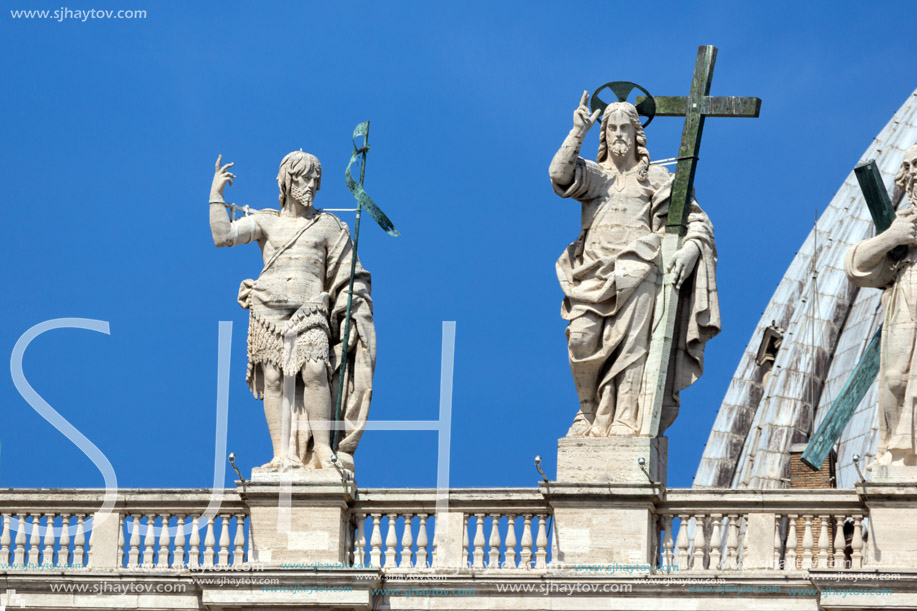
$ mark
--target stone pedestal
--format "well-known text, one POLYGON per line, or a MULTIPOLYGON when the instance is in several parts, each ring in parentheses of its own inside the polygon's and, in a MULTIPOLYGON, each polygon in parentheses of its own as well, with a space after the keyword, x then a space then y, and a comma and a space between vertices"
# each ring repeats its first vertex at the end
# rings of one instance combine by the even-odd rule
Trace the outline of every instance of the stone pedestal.
POLYGON ((868 512, 868 561, 870 569, 913 569, 917 564, 917 513, 914 508, 917 504, 917 482, 909 483, 866 483, 862 489, 868 512))
POLYGON ((656 534, 653 509, 656 498, 650 485, 632 487, 616 484, 567 485, 554 482, 542 485, 553 511, 555 535, 554 540, 554 558, 568 568, 575 568, 579 565, 613 564, 648 565, 652 563, 653 544, 656 534))
POLYGON ((872 481, 876 483, 908 483, 917 485, 917 466, 909 465, 876 465, 870 468, 874 473, 872 481))
POLYGON ((350 543, 349 537, 348 504, 355 496, 356 489, 354 481, 344 482, 337 470, 298 470, 286 473, 253 469, 251 481, 239 486, 250 508, 250 533, 251 561, 273 566, 283 564, 310 565, 314 563, 332 565, 345 563, 350 543))
POLYGON ((563 437, 558 442, 557 482, 634 484, 634 485, 650 484, 650 478, 664 488, 666 484, 667 458, 667 438, 629 437, 612 437, 603 438, 579 438, 563 437), (645 474, 639 463, 640 457, 644 459, 645 474))
POLYGON ((598 438, 565 438, 558 441, 557 481, 542 485, 553 510, 555 529, 555 558, 568 567, 587 564, 652 564, 653 549, 656 536, 654 508, 657 496, 665 491, 667 438, 618 437, 598 438), (644 459, 645 473, 639 463, 640 458, 644 459))

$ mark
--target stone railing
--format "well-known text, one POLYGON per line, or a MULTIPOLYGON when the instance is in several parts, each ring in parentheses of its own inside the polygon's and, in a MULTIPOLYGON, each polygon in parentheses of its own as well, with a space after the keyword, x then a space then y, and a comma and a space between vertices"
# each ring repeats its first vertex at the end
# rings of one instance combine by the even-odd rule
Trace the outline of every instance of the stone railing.
POLYGON ((235 490, 121 490, 116 493, 114 505, 107 517, 99 513, 105 494, 100 490, 5 490, 0 493, 0 570, 113 568, 140 569, 188 569, 228 567, 245 563, 248 543, 247 508, 235 490))
POLYGON ((718 573, 748 570, 771 570, 788 572, 813 569, 856 570, 867 564, 864 524, 867 511, 864 503, 854 490, 800 490, 670 490, 656 509, 656 555, 662 570, 718 573))
POLYGON ((407 490, 363 489, 351 510, 353 547, 349 559, 352 565, 385 569, 422 569, 434 567, 485 569, 545 569, 551 558, 549 535, 551 516, 550 506, 539 489, 453 489, 448 496, 448 509, 438 517, 436 490, 407 490))
MULTIPOLYGON (((292 546, 286 556, 263 556, 266 565, 295 561, 340 562, 342 566, 385 571, 414 571, 431 569, 553 571, 582 565, 583 523, 589 522, 591 542, 604 538, 612 552, 595 552, 586 562, 597 565, 625 562, 647 563, 654 573, 718 573, 756 571, 792 573, 814 569, 857 570, 869 566, 867 509, 863 498, 852 490, 747 490, 629 489, 582 501, 588 519, 556 520, 557 494, 551 484, 529 489, 452 489, 446 507, 439 506, 435 489, 363 489, 340 496, 341 516, 319 528, 307 492, 297 492, 291 510, 302 514, 305 533, 337 524, 343 536, 339 552, 327 547, 321 557, 292 546), (620 505, 630 512, 616 523, 603 521, 620 505), (625 542, 621 533, 627 531, 628 541, 650 541, 642 549, 625 542)), ((250 537, 251 499, 233 489, 219 490, 119 490, 110 516, 103 522, 98 518, 105 492, 98 490, 5 490, 0 493, 0 571, 55 568, 59 570, 96 569, 163 570, 230 569, 245 564, 258 546, 250 537)), ((261 517, 277 512, 278 496, 264 495, 259 502, 261 517)), ((324 506, 331 494, 326 486, 321 493, 324 506)), ((286 541, 270 536, 272 546, 286 541)))

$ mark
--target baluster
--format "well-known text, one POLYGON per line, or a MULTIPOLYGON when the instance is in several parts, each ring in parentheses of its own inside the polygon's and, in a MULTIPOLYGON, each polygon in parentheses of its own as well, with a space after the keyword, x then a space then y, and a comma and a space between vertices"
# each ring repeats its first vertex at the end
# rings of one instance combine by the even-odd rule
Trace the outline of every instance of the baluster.
POLYGON ((88 560, 88 564, 92 567, 95 563, 93 562, 94 548, 94 542, 96 538, 96 530, 97 530, 94 526, 90 530, 90 534, 88 540, 88 551, 84 551, 84 555, 88 560))
POLYGON ((54 566, 54 547, 55 543, 54 528, 55 513, 45 514, 46 518, 45 534, 42 544, 41 566, 54 566))
POLYGON ((124 532, 124 516, 119 514, 118 541, 118 567, 120 568, 125 566, 126 552, 124 548, 125 543, 124 532))
POLYGON ((728 514, 727 558, 724 569, 729 570, 737 570, 738 566, 738 543, 739 527, 737 514, 728 514))
POLYGON ((775 570, 780 570, 780 563, 782 547, 782 543, 780 533, 780 526, 782 518, 781 514, 776 514, 774 521, 775 528, 774 529, 774 537, 773 546, 774 562, 773 566, 775 570))
POLYGON ((798 545, 797 528, 797 524, 798 514, 790 514, 788 517, 788 532, 786 542, 785 565, 785 570, 797 570, 797 549, 798 545))
POLYGON ((698 514, 694 517, 695 525, 695 532, 692 549, 691 548, 688 564, 688 568, 692 568, 695 570, 702 570, 704 567, 705 549, 706 543, 704 529, 704 524, 706 517, 704 514, 698 514))
POLYGON ((844 525, 846 516, 842 515, 838 515, 835 519, 835 533, 832 560, 834 569, 838 570, 847 568, 845 555, 846 541, 844 534, 844 525))
POLYGON ((372 514, 373 524, 373 531, 371 537, 370 565, 375 568, 380 568, 382 556, 381 549, 382 544, 381 529, 381 514, 372 514))
POLYGON ((3 524, 2 534, 0 534, 0 564, 7 566, 10 564, 10 553, 11 537, 10 533, 11 519, 11 514, 7 513, 2 514, 3 524))
POLYGON ((39 562, 40 542, 40 536, 39 532, 40 526, 40 514, 31 514, 32 519, 29 542, 29 548, 27 556, 27 562, 30 568, 38 566, 39 562))
POLYGON ((722 538, 721 534, 722 518, 722 514, 711 514, 712 524, 712 528, 710 544, 709 559, 709 569, 713 571, 719 570, 720 566, 721 558, 722 538))
POLYGON ((536 539, 535 566, 536 569, 546 569, 547 563, 547 548, 546 521, 546 515, 542 514, 538 516, 538 530, 536 539))
POLYGON ((396 526, 397 514, 387 514, 387 530, 385 543, 386 547, 384 558, 384 567, 387 569, 397 567, 397 537, 396 526))
POLYGON ((357 532, 354 553, 354 565, 359 568, 365 568, 366 563, 366 550, 365 550, 367 542, 365 534, 365 527, 364 525, 366 516, 363 514, 356 514, 356 526, 357 532))
POLYGON ((233 546, 233 566, 239 569, 243 563, 244 565, 245 530, 245 514, 240 514, 236 516, 236 528, 233 546))
POLYGON ((820 568, 826 568, 828 561, 829 536, 828 531, 828 522, 829 516, 825 515, 819 515, 819 536, 817 545, 819 550, 817 558, 817 566, 820 568))
MULTIPOLYGON (((747 557, 749 544, 749 538, 746 531, 746 533, 740 535, 742 540, 741 547, 741 555, 738 561, 738 567, 739 569, 743 568, 744 559, 747 557)), ((748 520, 747 515, 740 517, 740 519, 744 521, 747 528, 748 520)))
POLYGON ((431 563, 431 567, 439 566, 438 562, 439 554, 438 548, 439 546, 438 538, 436 536, 436 530, 439 524, 438 519, 438 514, 434 513, 434 534, 432 540, 432 548, 431 563))
POLYGON ((404 524, 401 547, 401 557, 400 566, 403 568, 413 568, 413 551, 412 514, 404 514, 404 524))
POLYGON ((504 565, 506 568, 513 569, 517 567, 516 552, 516 548, 517 542, 515 528, 515 524, 516 514, 509 514, 507 517, 507 526, 506 547, 504 555, 504 565))
POLYGON ((169 522, 172 515, 165 513, 161 515, 160 534, 158 544, 159 544, 157 558, 156 568, 163 569, 168 569, 170 565, 169 558, 169 549, 171 542, 171 538, 169 534, 169 522))
POLYGON ((812 528, 812 516, 807 514, 804 518, 804 532, 802 545, 803 553, 803 569, 809 569, 813 568, 813 552, 814 542, 812 528))
POLYGON ((469 537, 468 524, 469 514, 463 514, 463 542, 462 559, 469 568, 472 564, 469 554, 470 554, 469 547, 469 537))
POLYGON ((688 546, 688 540, 687 533, 689 516, 686 514, 682 514, 678 516, 680 520, 680 525, 676 541, 677 555, 677 566, 679 570, 686 570, 689 568, 687 562, 688 558, 687 554, 688 546))
POLYGON ((675 543, 672 534, 673 524, 672 526, 673 518, 671 514, 664 515, 665 535, 663 541, 663 561, 666 567, 670 570, 674 567, 675 558, 674 551, 673 553, 675 543))
POLYGON ((530 569, 531 565, 532 553, 531 549, 533 544, 533 540, 531 530, 531 524, 532 514, 524 514, 524 519, 523 532, 521 544, 522 545, 520 563, 520 568, 530 569))
POLYGON ((428 553, 427 549, 429 542, 426 522, 429 514, 418 514, 419 524, 419 529, 417 543, 416 562, 415 567, 424 569, 428 567, 428 553))
POLYGON ((86 514, 77 514, 77 521, 76 530, 74 538, 73 565, 82 568, 84 565, 84 557, 85 535, 84 519, 86 514))
POLYGON ((184 569, 185 563, 186 542, 185 525, 186 514, 176 514, 176 526, 177 530, 175 540, 175 545, 172 562, 172 568, 184 569))
POLYGON ((200 546, 201 542, 200 533, 199 516, 193 514, 192 521, 192 529, 190 539, 190 547, 188 558, 189 567, 196 571, 200 564, 200 546))
POLYGON ((216 541, 214 535, 214 520, 213 516, 207 517, 207 528, 205 536, 204 545, 203 564, 204 568, 214 568, 214 549, 216 541))
POLYGON ((499 558, 500 554, 501 538, 499 530, 500 513, 491 514, 491 530, 489 540, 489 552, 487 565, 489 569, 495 569, 500 568, 500 563, 499 558))
POLYGON ((64 567, 68 567, 71 565, 70 560, 70 544, 69 521, 71 516, 68 514, 61 514, 61 534, 60 536, 58 556, 58 565, 64 567))
POLYGON ((664 518, 658 513, 653 521, 653 530, 651 546, 651 551, 650 574, 657 574, 664 564, 662 549, 662 544, 664 533, 664 518))
POLYGON ((25 528, 26 530, 25 514, 19 513, 17 516, 17 533, 15 539, 16 548, 14 551, 14 564, 17 568, 21 568, 25 563, 25 553, 26 537, 25 528))
POLYGON ((152 569, 155 566, 154 561, 155 545, 156 541, 154 533, 155 529, 155 514, 151 514, 146 517, 145 533, 143 541, 142 558, 142 568, 152 569))
POLYGON ((853 516, 854 518, 854 528, 852 542, 851 564, 853 569, 858 569, 863 567, 863 551, 864 543, 862 535, 862 522, 863 516, 858 514, 853 516))
POLYGON ((484 549, 485 541, 483 533, 485 514, 479 513, 475 515, 476 523, 474 541, 473 564, 473 568, 484 568, 484 549))
POLYGON ((220 549, 218 556, 218 566, 225 567, 229 565, 230 549, 230 537, 229 533, 230 527, 230 516, 226 514, 221 516, 219 543, 220 549))

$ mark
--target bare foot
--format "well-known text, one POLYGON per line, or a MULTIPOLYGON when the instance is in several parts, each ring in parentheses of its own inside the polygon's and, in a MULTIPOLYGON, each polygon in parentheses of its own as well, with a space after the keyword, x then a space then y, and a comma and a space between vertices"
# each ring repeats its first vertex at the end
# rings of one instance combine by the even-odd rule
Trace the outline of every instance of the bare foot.
POLYGON ((351 473, 352 475, 355 471, 355 468, 353 455, 347 452, 343 452, 339 450, 336 455, 338 459, 338 466, 343 470, 351 473))
POLYGON ((278 470, 281 468, 282 464, 280 457, 276 456, 268 463, 264 464, 261 468, 267 470, 278 470))
POLYGON ((333 469, 333 463, 331 459, 334 454, 330 446, 316 445, 314 451, 314 459, 320 466, 320 468, 327 469, 333 469))
POLYGON ((586 417, 584 413, 580 411, 575 418, 567 433, 567 437, 584 437, 588 435, 590 430, 592 427, 592 423, 586 417))
POLYGON ((615 422, 617 423, 613 423, 609 430, 609 434, 613 436, 635 436, 635 431, 626 425, 619 422, 615 422))

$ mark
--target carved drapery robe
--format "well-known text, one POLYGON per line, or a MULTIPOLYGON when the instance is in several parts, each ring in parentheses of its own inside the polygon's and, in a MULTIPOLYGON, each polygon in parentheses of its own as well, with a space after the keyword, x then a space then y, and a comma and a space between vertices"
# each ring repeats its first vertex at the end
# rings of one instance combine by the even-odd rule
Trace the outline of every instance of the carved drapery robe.
MULTIPOLYGON (((637 432, 642 415, 641 397, 645 391, 644 371, 653 327, 661 315, 661 252, 673 176, 663 167, 651 166, 644 179, 636 168, 621 179, 595 162, 578 158, 572 184, 564 186, 553 183, 554 190, 560 196, 579 200, 582 205, 582 232, 576 241, 568 246, 555 265, 564 296, 560 315, 570 322, 566 334, 582 333, 596 340, 586 348, 588 355, 570 345, 570 363, 580 402, 580 417, 596 410, 603 392, 615 392, 615 407, 612 413, 596 413, 591 435, 606 436, 611 423, 620 423, 637 432)), ((680 391, 698 379, 703 370, 704 344, 718 333, 721 327, 715 276, 716 256, 713 229, 707 216, 692 198, 689 210, 685 243, 694 241, 700 253, 695 269, 682 287, 669 378, 660 425, 660 434, 677 416, 680 391)))

